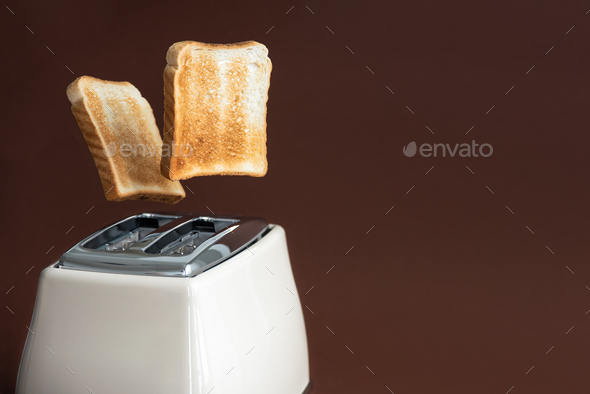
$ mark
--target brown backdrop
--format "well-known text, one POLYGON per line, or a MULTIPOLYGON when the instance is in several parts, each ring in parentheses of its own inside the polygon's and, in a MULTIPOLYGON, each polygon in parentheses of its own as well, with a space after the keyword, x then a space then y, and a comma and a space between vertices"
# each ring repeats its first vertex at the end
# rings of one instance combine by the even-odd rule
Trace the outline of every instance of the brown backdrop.
POLYGON ((306 317, 312 375, 317 393, 461 393, 590 393, 590 285, 588 207, 588 134, 590 5, 584 1, 386 2, 370 1, 354 2, 162 2, 127 4, 120 2, 10 2, 0 10, 2 71, 2 235, 0 391, 12 392, 34 304, 39 273, 77 241, 102 226, 132 213, 155 210, 178 210, 262 216, 286 228, 295 277, 306 317), (273 65, 268 113, 268 174, 265 178, 215 177, 191 179, 185 183, 194 193, 174 207, 142 202, 107 203, 89 154, 71 112, 64 88, 79 75, 132 82, 150 102, 161 128, 163 113, 162 73, 168 46, 186 39, 225 43, 254 39, 268 46, 273 65), (405 158, 401 148, 409 143, 461 143, 474 141, 493 145, 491 158, 405 158))

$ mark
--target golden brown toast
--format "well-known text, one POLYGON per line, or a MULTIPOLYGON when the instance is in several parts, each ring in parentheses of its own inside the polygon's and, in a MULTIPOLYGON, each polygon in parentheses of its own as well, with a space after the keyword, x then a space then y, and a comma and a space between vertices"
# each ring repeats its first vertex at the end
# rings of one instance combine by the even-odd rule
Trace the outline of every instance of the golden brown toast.
POLYGON ((170 147, 170 151, 163 150, 161 166, 162 174, 172 180, 188 179, 195 176, 218 175, 247 175, 259 177, 264 176, 267 170, 266 147, 266 106, 272 66, 266 47, 258 42, 250 41, 233 44, 208 44, 191 41, 174 43, 168 50, 164 77, 165 109, 163 139, 170 147))
POLYGON ((162 141, 150 105, 133 85, 127 82, 104 81, 93 77, 84 76, 78 78, 67 87, 67 95, 72 105, 72 111, 88 145, 99 173, 107 200, 117 201, 142 199, 174 204, 186 196, 181 183, 164 178, 160 171, 160 164, 162 148, 162 141))

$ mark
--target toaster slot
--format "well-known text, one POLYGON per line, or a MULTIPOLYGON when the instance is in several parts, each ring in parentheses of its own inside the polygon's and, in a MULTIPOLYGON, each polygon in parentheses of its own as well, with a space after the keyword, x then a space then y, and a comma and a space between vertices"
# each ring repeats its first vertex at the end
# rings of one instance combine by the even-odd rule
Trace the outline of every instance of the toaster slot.
POLYGON ((191 254, 200 245, 205 241, 223 229, 237 222, 237 219, 227 219, 204 217, 200 217, 186 222, 169 231, 163 235, 151 245, 144 250, 146 253, 153 254, 175 256, 181 256, 191 254))
POLYGON ((115 224, 100 231, 82 246, 85 248, 90 249, 112 251, 122 251, 127 249, 158 228, 176 219, 180 218, 180 216, 175 216, 148 214, 143 214, 131 217, 115 224))

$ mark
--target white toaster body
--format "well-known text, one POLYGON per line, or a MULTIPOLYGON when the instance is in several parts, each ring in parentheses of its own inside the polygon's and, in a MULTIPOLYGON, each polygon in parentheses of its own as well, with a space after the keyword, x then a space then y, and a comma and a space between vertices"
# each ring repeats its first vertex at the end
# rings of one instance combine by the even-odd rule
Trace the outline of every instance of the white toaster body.
POLYGON ((262 236, 227 259, 191 277, 148 274, 119 273, 114 270, 70 269, 57 263, 45 268, 41 274, 33 317, 20 366, 16 393, 21 394, 125 393, 226 394, 301 394, 310 389, 307 342, 302 310, 292 272, 283 227, 269 224, 262 236))

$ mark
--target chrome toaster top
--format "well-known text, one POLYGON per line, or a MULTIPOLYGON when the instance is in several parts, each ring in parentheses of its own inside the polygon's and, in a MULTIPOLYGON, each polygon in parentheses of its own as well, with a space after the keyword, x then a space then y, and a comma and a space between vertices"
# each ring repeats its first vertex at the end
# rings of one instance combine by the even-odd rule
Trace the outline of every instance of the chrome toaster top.
POLYGON ((55 267, 59 268, 111 273, 181 277, 193 277, 221 263, 261 239, 270 229, 268 222, 264 219, 255 217, 200 216, 181 214, 160 214, 145 213, 132 216, 100 230, 78 243, 63 255, 55 267))

